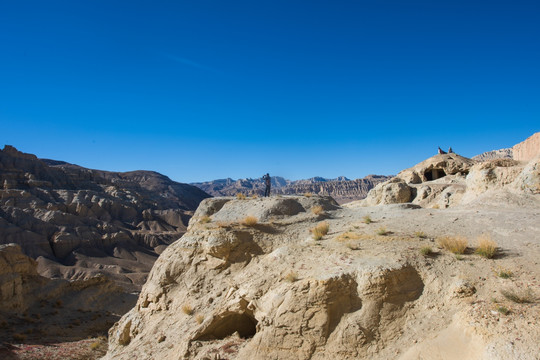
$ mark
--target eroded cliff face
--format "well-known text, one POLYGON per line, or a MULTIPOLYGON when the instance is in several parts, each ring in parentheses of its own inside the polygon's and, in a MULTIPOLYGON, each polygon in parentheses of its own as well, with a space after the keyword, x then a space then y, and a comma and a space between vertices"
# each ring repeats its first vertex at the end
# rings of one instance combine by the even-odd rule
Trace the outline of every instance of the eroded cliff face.
MULTIPOLYGON (((520 326, 518 330, 492 330, 482 333, 486 326, 475 311, 490 314, 489 321, 494 321, 485 298, 493 295, 495 279, 485 283, 478 282, 478 278, 492 274, 492 264, 484 263, 474 267, 439 251, 434 257, 420 257, 418 247, 432 243, 433 237, 416 239, 414 233, 422 223, 424 231, 477 231, 477 221, 485 218, 477 212, 467 216, 467 225, 455 223, 454 215, 441 214, 435 219, 431 211, 390 205, 373 208, 342 209, 328 197, 281 196, 270 198, 239 200, 227 197, 204 200, 192 219, 187 233, 164 251, 156 262, 134 308, 109 331, 109 351, 105 359, 329 359, 381 359, 396 358, 413 359, 425 349, 446 359, 503 359, 517 349, 501 350, 511 336, 522 336, 531 329, 520 326), (309 230, 322 221, 329 222, 330 231, 321 241, 315 241, 309 230), (438 341, 447 338, 458 351, 445 353, 438 341), (390 235, 376 235, 374 226, 389 226, 390 235), (246 225, 244 221, 247 216, 257 217, 257 224, 246 225), (373 216, 374 225, 361 220, 368 215, 373 216), (484 306, 472 308, 479 300, 484 306)), ((535 330, 517 351, 528 360, 539 334, 535 330)), ((530 309, 526 316, 529 320, 535 309, 530 309)))
POLYGON ((482 161, 507 158, 510 159, 527 162, 530 161, 540 154, 540 132, 534 134, 525 140, 517 144, 510 148, 489 151, 475 156, 471 159, 478 161, 482 161))
POLYGON ((64 277, 72 279, 89 278, 100 273, 105 273, 132 290, 141 286, 158 253, 171 242, 179 238, 185 231, 189 219, 201 200, 210 196, 194 186, 176 183, 161 174, 144 171, 117 173, 86 169, 78 166, 50 160, 40 160, 35 155, 22 153, 7 145, 0 153, 0 243, 16 243, 20 245, 24 253, 39 261, 39 273, 52 277, 64 277))

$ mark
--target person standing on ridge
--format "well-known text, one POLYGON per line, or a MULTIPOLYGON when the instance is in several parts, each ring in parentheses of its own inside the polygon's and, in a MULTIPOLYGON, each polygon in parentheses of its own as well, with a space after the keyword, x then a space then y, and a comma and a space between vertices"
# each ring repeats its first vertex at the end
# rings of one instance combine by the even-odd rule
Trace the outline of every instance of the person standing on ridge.
POLYGON ((262 177, 262 178, 265 182, 266 187, 265 188, 265 197, 269 197, 270 196, 271 188, 271 178, 268 172, 267 174, 262 177))

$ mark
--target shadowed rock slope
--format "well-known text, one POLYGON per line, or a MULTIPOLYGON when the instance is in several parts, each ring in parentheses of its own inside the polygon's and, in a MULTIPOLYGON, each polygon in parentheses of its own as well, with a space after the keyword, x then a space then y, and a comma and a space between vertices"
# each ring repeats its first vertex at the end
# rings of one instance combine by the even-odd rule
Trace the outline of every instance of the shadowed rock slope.
POLYGON ((394 205, 349 209, 339 207, 330 197, 281 196, 270 198, 240 200, 229 198, 204 199, 191 220, 187 233, 163 252, 155 264, 135 306, 109 331, 109 351, 105 359, 406 359, 534 359, 538 354, 538 305, 533 294, 531 304, 511 303, 503 298, 500 291, 507 288, 513 291, 537 290, 539 244, 530 240, 538 237, 537 219, 539 199, 523 207, 507 206, 486 210, 471 208, 433 210, 394 205), (501 257, 490 260, 469 253, 458 259, 446 250, 435 248, 434 237, 445 235, 479 236, 488 228, 501 248, 501 257), (519 282, 500 280, 492 270, 498 266, 511 266, 519 282), (322 221, 328 222, 329 232, 320 240, 314 240, 309 230, 322 221), (491 298, 512 311, 505 316, 497 310, 491 298), (419 250, 427 246, 434 247, 431 255, 423 256, 419 250), (245 222, 248 215, 257 218, 257 222, 245 222), (522 233, 511 232, 516 228, 525 229, 522 233), (382 236, 380 227, 388 229, 382 236))
POLYGON ((38 159, 35 155, 23 153, 7 145, 0 153, 0 243, 15 243, 20 245, 24 253, 38 260, 40 274, 50 277, 62 277, 70 279, 88 278, 100 274, 106 274, 130 289, 136 289, 141 286, 158 253, 184 233, 190 217, 202 199, 210 196, 192 185, 177 183, 158 173, 147 171, 137 171, 122 173, 93 170, 58 161, 38 159))
MULTIPOLYGON (((109 279, 103 276, 85 280, 68 281, 63 279, 48 279, 38 274, 36 261, 23 254, 19 245, 15 244, 0 245, 0 300, 2 305, 0 309, 0 342, 24 342, 28 344, 78 340, 93 336, 104 335, 109 327, 134 304, 135 296, 129 294, 109 279)), ((0 355, 10 358, 8 348, 0 347, 0 355)))

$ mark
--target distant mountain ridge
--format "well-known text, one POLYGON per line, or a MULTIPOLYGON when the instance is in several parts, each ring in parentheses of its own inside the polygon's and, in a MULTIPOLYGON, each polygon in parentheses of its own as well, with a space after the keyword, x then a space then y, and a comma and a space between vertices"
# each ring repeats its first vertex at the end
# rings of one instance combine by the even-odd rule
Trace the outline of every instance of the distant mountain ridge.
MULTIPOLYGON (((272 194, 281 195, 295 195, 309 193, 332 196, 339 203, 344 203, 356 200, 363 199, 371 189, 379 183, 389 179, 393 176, 377 175, 369 175, 361 179, 351 180, 343 176, 340 176, 334 179, 328 179, 321 177, 314 177, 306 179, 292 181, 279 176, 275 176, 271 178, 272 188, 272 194)), ((249 178, 236 180, 229 178, 191 184, 196 186, 213 196, 234 196, 239 193, 247 195, 258 195, 260 196, 264 194, 265 185, 262 178, 254 179, 249 178)))

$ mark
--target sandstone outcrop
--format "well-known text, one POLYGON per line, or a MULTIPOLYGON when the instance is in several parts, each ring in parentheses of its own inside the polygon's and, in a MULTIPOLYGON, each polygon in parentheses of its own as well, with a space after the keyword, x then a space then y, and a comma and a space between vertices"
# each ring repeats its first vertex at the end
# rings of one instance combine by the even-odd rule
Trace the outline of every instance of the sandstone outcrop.
POLYGON ((371 206, 383 204, 410 203, 426 207, 439 207, 444 208, 477 201, 482 201, 482 198, 496 192, 502 191, 520 196, 526 192, 534 194, 538 193, 539 184, 538 169, 538 158, 534 159, 528 164, 507 158, 488 160, 480 162, 465 158, 456 154, 443 154, 434 156, 408 169, 402 171, 394 178, 378 185, 373 189, 363 201, 346 204, 350 207, 361 206, 371 206))
POLYGON ((23 153, 7 145, 0 153, 0 243, 16 243, 20 245, 24 253, 39 261, 40 273, 68 278, 94 277, 98 272, 105 273, 134 291, 143 284, 145 276, 161 250, 185 232, 189 219, 201 200, 210 196, 194 186, 177 183, 158 173, 147 171, 117 173, 88 169, 58 161, 38 159, 35 155, 23 153))
POLYGON ((524 161, 528 162, 540 154, 540 132, 537 132, 525 140, 515 145, 511 148, 502 149, 490 151, 475 156, 471 159, 478 161, 495 160, 493 159, 506 158, 513 159, 519 161, 524 161))
MULTIPOLYGON (((370 189, 379 183, 388 180, 392 176, 374 175, 369 175, 361 179, 350 180, 344 177, 339 177, 335 179, 327 179, 319 177, 308 179, 293 181, 287 180, 281 177, 272 177, 272 193, 278 195, 302 195, 306 193, 310 193, 325 196, 330 196, 341 204, 365 198, 370 189)), ((256 194, 260 196, 264 194, 265 183, 260 179, 242 179, 238 180, 228 179, 223 179, 200 183, 192 184, 214 196, 234 196, 238 193, 242 193, 246 195, 251 195, 256 194)))

